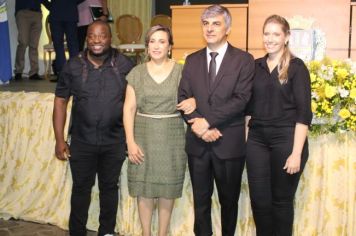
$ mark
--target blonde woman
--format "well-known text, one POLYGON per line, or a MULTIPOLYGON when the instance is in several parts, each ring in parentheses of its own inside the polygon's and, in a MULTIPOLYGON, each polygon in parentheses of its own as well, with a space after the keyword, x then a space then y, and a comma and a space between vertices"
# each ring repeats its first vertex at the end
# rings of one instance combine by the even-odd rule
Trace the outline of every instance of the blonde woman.
POLYGON ((311 106, 311 93, 309 73, 302 60, 291 55, 288 46, 290 34, 289 23, 282 17, 274 14, 266 19, 263 28, 263 42, 268 55, 256 60, 252 97, 248 109, 250 116, 246 160, 248 177, 252 208, 258 236, 276 235, 287 236, 292 235, 293 221, 293 202, 299 179, 308 157, 307 131, 312 119, 311 106))
POLYGON ((151 223, 155 200, 157 201, 159 221, 159 236, 167 235, 171 215, 175 199, 181 197, 187 159, 184 150, 184 123, 177 108, 187 113, 192 112, 195 108, 195 100, 191 98, 184 101, 177 105, 177 89, 181 76, 182 66, 169 59, 170 52, 173 42, 171 31, 165 27, 158 25, 148 30, 145 41, 150 60, 146 63, 136 66, 127 77, 128 84, 126 92, 126 98, 124 106, 124 125, 126 133, 128 152, 128 184, 130 196, 137 197, 139 215, 142 227, 142 236, 151 236, 151 223))

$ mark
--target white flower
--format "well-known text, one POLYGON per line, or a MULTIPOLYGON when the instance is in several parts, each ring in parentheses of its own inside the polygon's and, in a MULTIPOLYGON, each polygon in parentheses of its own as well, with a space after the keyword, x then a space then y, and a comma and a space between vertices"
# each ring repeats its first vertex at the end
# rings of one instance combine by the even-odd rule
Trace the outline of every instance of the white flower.
POLYGON ((351 66, 350 73, 352 74, 356 74, 356 63, 352 63, 351 66))
POLYGON ((349 95, 349 91, 343 88, 339 87, 338 88, 338 92, 339 92, 341 97, 344 98, 348 96, 349 95))
POLYGON ((318 94, 314 91, 313 90, 311 94, 312 98, 313 98, 317 100, 319 99, 319 98, 318 94))
POLYGON ((322 78, 327 81, 331 81, 334 77, 334 72, 332 67, 328 67, 328 69, 327 70, 323 72, 319 72, 318 75, 321 79, 322 78))
POLYGON ((355 106, 356 103, 356 98, 354 102, 355 102, 355 104, 351 105, 351 107, 349 109, 351 113, 356 114, 356 104, 355 106))

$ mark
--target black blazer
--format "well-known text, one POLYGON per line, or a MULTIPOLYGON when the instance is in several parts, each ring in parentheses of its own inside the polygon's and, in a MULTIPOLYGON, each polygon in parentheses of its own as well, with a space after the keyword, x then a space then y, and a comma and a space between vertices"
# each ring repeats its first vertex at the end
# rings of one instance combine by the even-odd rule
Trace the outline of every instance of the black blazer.
POLYGON ((42 0, 42 4, 48 9, 50 13, 49 18, 50 22, 53 21, 78 22, 78 14, 77 5, 84 1, 85 0, 51 0, 50 2, 47 0, 42 0))
POLYGON ((183 115, 185 120, 197 117, 204 117, 209 123, 211 128, 215 128, 219 129, 223 136, 215 142, 211 143, 206 143, 192 132, 189 125, 186 133, 186 151, 188 155, 199 156, 203 154, 206 150, 210 149, 221 159, 225 159, 238 158, 245 155, 245 128, 244 123, 245 109, 251 95, 252 83, 254 72, 254 59, 250 54, 234 47, 229 44, 216 78, 214 84, 210 84, 208 77, 208 70, 206 52, 206 48, 200 50, 188 56, 185 63, 178 91, 178 98, 179 102, 187 98, 193 97, 196 99, 197 109, 190 115, 183 115))

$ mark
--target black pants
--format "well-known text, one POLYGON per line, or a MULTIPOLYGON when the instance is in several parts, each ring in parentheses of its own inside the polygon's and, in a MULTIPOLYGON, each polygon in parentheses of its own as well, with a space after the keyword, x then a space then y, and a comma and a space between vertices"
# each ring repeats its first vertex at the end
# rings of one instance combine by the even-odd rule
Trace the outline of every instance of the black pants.
POLYGON ((211 199, 214 187, 214 179, 215 181, 221 207, 221 218, 222 236, 233 236, 236 228, 239 193, 240 195, 241 178, 245 161, 244 157, 238 159, 224 160, 219 159, 212 151, 207 151, 205 154, 199 157, 193 156, 188 157, 189 170, 192 183, 194 203, 194 211, 195 215, 194 230, 195 235, 200 236, 207 236, 212 235, 211 206, 211 199))
POLYGON ((64 36, 66 39, 67 45, 69 53, 70 58, 77 56, 79 52, 78 46, 77 31, 77 22, 69 22, 52 20, 50 23, 50 29, 56 56, 55 63, 56 73, 59 74, 63 67, 66 61, 64 43, 64 36))
POLYGON ((84 49, 84 48, 86 37, 88 26, 89 25, 85 25, 83 26, 79 26, 77 29, 78 34, 77 36, 78 40, 79 52, 83 51, 84 49))
POLYGON ((125 156, 125 144, 104 145, 99 146, 84 144, 73 140, 70 148, 71 154, 70 161, 73 183, 71 201, 71 210, 69 222, 69 230, 71 236, 86 236, 86 225, 88 216, 88 212, 91 198, 91 191, 95 181, 96 174, 98 174, 99 195, 100 199, 99 236, 107 234, 114 234, 118 204, 118 182, 121 169, 125 156))
POLYGON ((308 157, 308 141, 304 145, 301 160, 301 169, 299 173, 291 175, 287 173, 283 168, 287 159, 292 152, 294 137, 294 127, 262 127, 254 128, 254 127, 249 130, 247 145, 247 150, 246 161, 251 202, 254 220, 256 225, 257 236, 287 236, 292 235, 294 213, 293 202, 300 176, 308 157))

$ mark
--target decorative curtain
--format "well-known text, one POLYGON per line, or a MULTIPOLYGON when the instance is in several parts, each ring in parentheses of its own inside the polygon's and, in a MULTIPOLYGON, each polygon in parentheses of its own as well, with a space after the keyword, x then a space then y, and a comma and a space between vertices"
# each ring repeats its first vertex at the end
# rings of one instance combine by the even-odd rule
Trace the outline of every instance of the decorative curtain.
MULTIPOLYGON (((143 31, 141 39, 141 42, 145 41, 144 40, 144 36, 146 32, 150 25, 150 23, 152 16, 152 0, 108 0, 108 6, 109 10, 113 16, 114 20, 121 15, 126 14, 131 14, 136 16, 140 18, 142 22, 143 26, 143 31)), ((119 41, 116 35, 115 29, 115 25, 113 24, 111 25, 113 34, 112 42, 114 45, 118 45, 119 41)))
MULTIPOLYGON (((67 230, 70 208, 70 199, 72 183, 68 163, 56 159, 54 155, 55 143, 52 125, 52 115, 54 94, 48 93, 0 92, 0 218, 5 219, 13 218, 56 225, 67 230)), ((356 133, 351 131, 338 134, 327 134, 314 137, 310 137, 310 156, 300 181, 295 200, 295 216, 293 236, 349 236, 356 235, 356 201, 356 133)), ((138 236, 142 235, 137 208, 136 199, 129 196, 127 184, 127 165, 125 161, 120 178, 120 196, 119 207, 116 222, 116 231, 123 235, 138 236)), ((193 223, 194 219, 191 184, 187 169, 182 198, 176 200, 170 226, 170 236, 193 236, 193 223)), ((243 236, 256 236, 250 205, 246 173, 244 172, 239 203, 239 212, 236 230, 236 235, 243 236)), ((99 204, 98 186, 96 185, 92 194, 92 202, 90 207, 87 228, 91 230, 98 230, 99 204)), ((220 208, 216 191, 214 191, 212 202, 212 213, 213 231, 215 236, 221 236, 220 217, 220 208)), ((158 218, 156 211, 153 217, 152 229, 153 235, 157 235, 158 218)), ((67 117, 71 114, 69 105, 67 117)))

